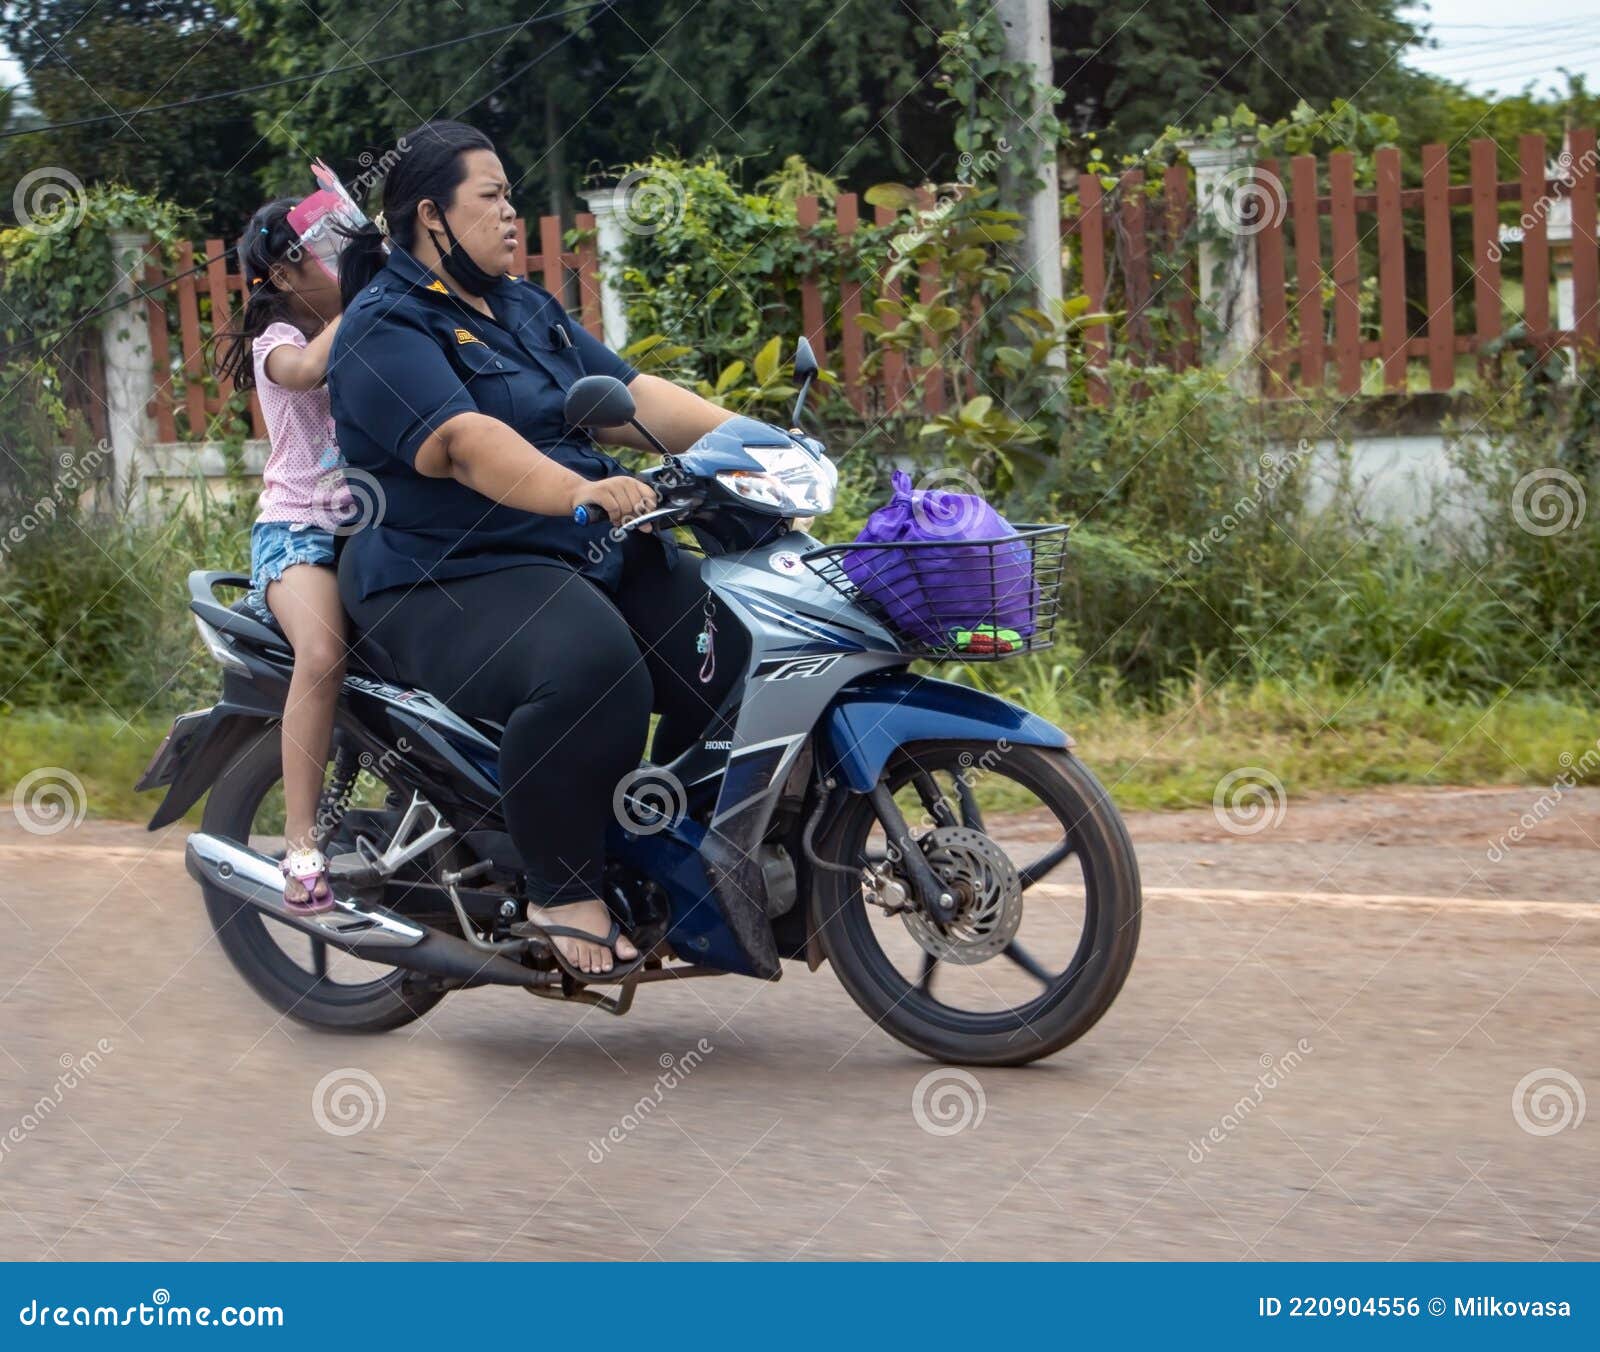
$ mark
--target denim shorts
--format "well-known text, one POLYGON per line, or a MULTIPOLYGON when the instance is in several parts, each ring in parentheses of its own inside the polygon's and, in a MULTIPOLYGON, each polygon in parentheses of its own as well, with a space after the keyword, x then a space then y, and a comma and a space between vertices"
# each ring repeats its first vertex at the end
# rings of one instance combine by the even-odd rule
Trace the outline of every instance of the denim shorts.
POLYGON ((265 598, 267 585, 280 579, 288 567, 304 564, 333 567, 335 562, 334 538, 330 531, 313 525, 279 521, 255 522, 251 534, 251 588, 247 597, 253 609, 264 618, 271 617, 265 598))

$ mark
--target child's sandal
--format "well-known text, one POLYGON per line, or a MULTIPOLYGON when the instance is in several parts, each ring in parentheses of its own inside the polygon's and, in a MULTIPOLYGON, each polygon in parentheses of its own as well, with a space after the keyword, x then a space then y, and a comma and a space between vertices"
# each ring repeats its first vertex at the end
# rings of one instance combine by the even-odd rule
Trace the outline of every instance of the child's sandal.
POLYGON ((321 851, 313 849, 291 851, 280 865, 286 881, 284 904, 299 914, 314 914, 334 909, 334 897, 327 877, 328 863, 321 851), (304 898, 289 897, 287 883, 291 878, 305 890, 304 898))

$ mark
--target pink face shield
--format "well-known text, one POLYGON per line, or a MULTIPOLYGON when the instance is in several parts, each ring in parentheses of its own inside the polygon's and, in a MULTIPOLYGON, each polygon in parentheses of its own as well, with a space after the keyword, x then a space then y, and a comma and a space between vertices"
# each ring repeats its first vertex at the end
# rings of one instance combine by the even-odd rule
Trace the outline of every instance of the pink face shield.
POLYGON ((334 172, 318 159, 310 168, 319 186, 318 190, 298 203, 288 214, 287 221, 298 236, 297 248, 307 257, 316 262, 333 280, 337 281, 339 256, 346 242, 345 232, 368 224, 368 218, 350 196, 334 172))

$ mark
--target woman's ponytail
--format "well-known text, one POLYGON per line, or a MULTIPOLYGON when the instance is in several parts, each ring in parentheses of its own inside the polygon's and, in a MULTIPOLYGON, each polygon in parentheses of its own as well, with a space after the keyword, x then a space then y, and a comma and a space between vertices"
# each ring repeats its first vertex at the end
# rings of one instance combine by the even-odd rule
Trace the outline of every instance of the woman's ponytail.
POLYGON ((345 242, 339 257, 339 284, 342 307, 348 310, 361 291, 368 286, 385 265, 386 255, 384 236, 377 226, 369 223, 352 230, 342 230, 345 242))

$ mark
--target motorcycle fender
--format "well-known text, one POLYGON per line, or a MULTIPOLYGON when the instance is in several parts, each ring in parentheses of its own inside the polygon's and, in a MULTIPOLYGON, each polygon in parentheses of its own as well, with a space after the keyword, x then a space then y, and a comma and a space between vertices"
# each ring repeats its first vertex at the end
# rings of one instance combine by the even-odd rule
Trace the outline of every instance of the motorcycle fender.
POLYGON ((911 743, 934 741, 978 741, 1069 750, 1074 744, 1067 734, 1044 719, 1015 704, 967 686, 899 671, 889 674, 875 674, 841 689, 821 721, 821 767, 825 777, 834 777, 855 793, 870 792, 896 748, 911 743))
POLYGON ((276 717, 267 717, 263 709, 223 702, 204 712, 203 718, 185 714, 184 719, 194 719, 197 726, 179 729, 183 719, 174 725, 174 746, 165 743, 136 787, 140 790, 169 784, 166 795, 147 826, 152 832, 180 819, 202 797, 240 748, 255 738, 276 735, 276 717))

